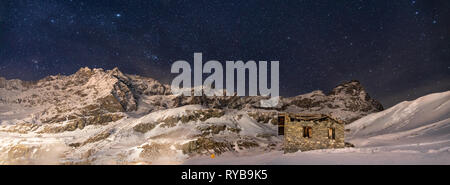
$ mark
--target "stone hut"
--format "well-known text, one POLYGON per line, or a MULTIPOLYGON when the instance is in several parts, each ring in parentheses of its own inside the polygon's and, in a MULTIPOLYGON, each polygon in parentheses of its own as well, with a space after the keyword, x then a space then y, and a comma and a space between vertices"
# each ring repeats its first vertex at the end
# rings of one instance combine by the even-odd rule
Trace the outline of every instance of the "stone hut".
POLYGON ((283 146, 285 153, 288 152, 305 151, 318 149, 341 148, 345 147, 344 134, 345 130, 343 122, 325 114, 298 114, 280 113, 278 117, 278 135, 284 135, 284 146, 283 146))

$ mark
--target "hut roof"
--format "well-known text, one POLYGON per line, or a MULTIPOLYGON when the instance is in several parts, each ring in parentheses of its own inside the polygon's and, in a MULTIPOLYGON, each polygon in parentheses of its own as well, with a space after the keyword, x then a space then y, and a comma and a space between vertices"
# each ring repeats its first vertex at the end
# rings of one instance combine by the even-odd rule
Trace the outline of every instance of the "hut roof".
POLYGON ((340 124, 341 124, 345 123, 343 121, 326 114, 313 114, 295 113, 288 113, 290 114, 286 114, 291 118, 294 118, 299 120, 308 121, 319 121, 327 119, 330 119, 340 124))

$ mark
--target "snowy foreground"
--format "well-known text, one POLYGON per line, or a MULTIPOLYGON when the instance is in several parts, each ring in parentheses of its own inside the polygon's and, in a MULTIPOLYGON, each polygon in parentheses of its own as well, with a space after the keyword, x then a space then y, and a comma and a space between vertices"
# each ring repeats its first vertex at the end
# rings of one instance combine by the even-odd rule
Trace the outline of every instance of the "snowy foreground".
POLYGON ((207 164, 247 165, 288 165, 317 164, 350 165, 354 164, 358 165, 363 164, 439 164, 450 164, 450 142, 442 143, 432 143, 412 144, 408 146, 365 147, 361 148, 350 148, 331 150, 321 150, 305 152, 300 152, 289 154, 284 154, 280 151, 242 157, 228 156, 223 156, 213 159, 205 157, 188 160, 183 164, 192 164, 196 165, 207 164))
POLYGON ((347 141, 357 146, 352 148, 321 150, 284 154, 280 151, 237 157, 232 155, 226 155, 213 159, 206 157, 188 160, 183 164, 230 164, 234 165, 245 164, 271 164, 280 165, 303 164, 441 164, 450 165, 450 91, 446 92, 438 93, 425 96, 413 101, 403 102, 382 112, 371 114, 356 121, 345 128, 352 130, 346 136, 347 141))
MULTIPOLYGON (((213 117, 205 121, 190 121, 183 124, 179 123, 172 126, 164 127, 160 124, 147 132, 140 134, 135 131, 136 126, 143 123, 153 123, 154 121, 201 110, 202 106, 192 105, 167 110, 157 111, 142 117, 135 117, 129 116, 107 125, 90 125, 83 129, 69 132, 53 133, 39 133, 40 126, 36 131, 25 132, 33 128, 15 126, 13 122, 4 121, 0 137, 0 164, 153 164, 229 164, 233 165, 250 164, 288 165, 295 164, 450 164, 450 91, 428 95, 413 101, 403 102, 384 111, 368 115, 346 126, 346 141, 355 144, 354 148, 319 150, 284 154, 281 149, 282 138, 275 136, 277 126, 268 124, 261 124, 252 119, 245 113, 238 111, 227 112, 219 118, 213 117), (202 134, 198 129, 215 125, 224 125, 224 130, 213 136, 227 143, 233 143, 235 152, 225 152, 212 159, 207 155, 198 155, 192 156, 184 155, 176 146, 181 146, 193 140, 193 135, 202 134), (242 141, 258 143, 258 147, 240 149, 238 143, 242 141), (77 147, 69 147, 68 143, 82 143, 77 147), (238 134, 227 128, 241 128, 238 134), (271 137, 256 136, 267 134, 271 137)), ((5 120, 20 120, 24 118, 13 115, 24 115, 20 112, 3 111, 2 115, 5 120)))

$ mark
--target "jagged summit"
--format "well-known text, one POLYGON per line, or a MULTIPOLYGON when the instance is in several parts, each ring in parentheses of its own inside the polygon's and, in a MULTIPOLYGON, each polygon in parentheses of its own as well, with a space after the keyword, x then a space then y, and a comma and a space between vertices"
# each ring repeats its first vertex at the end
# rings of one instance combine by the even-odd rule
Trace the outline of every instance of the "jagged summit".
POLYGON ((353 96, 359 96, 363 99, 365 99, 367 100, 371 99, 367 92, 365 90, 361 83, 357 80, 350 80, 352 81, 342 83, 338 85, 329 92, 328 95, 334 95, 353 96))
MULTIPOLYGON (((92 68, 91 70, 90 68, 86 66, 87 67, 83 67, 78 70, 75 74, 79 74, 88 73, 92 72, 92 68)), ((103 69, 100 68, 98 69, 103 71, 103 69)))
POLYGON ((345 82, 335 87, 329 94, 329 96, 349 96, 357 98, 359 98, 359 100, 367 102, 367 103, 377 111, 381 111, 384 110, 382 104, 374 99, 371 98, 362 85, 358 80, 351 80, 353 81, 345 82))
MULTIPOLYGON (((83 115, 87 112, 100 111, 105 113, 138 111, 140 104, 148 106, 144 112, 197 104, 212 108, 247 109, 260 109, 259 101, 265 97, 208 97, 204 96, 196 97, 178 97, 170 96, 170 87, 151 78, 125 74, 116 67, 110 70, 105 70, 101 68, 95 68, 83 67, 73 74, 68 76, 50 76, 36 82, 29 82, 18 80, 7 80, 0 77, 0 100, 7 103, 17 103, 32 107, 39 105, 45 105, 50 107, 45 112, 50 115, 41 117, 56 117, 67 116, 60 112, 72 115, 78 110, 78 115, 83 115), (86 111, 86 107, 93 110, 86 111)), ((291 112, 306 112, 331 114, 348 122, 355 120, 365 115, 383 110, 382 105, 368 95, 359 81, 355 80, 337 85, 330 93, 326 94, 319 90, 306 94, 285 98, 281 98, 278 106, 272 110, 291 112)), ((46 122, 51 118, 45 118, 46 122)), ((62 120, 62 117, 55 120, 62 120)))
POLYGON ((87 67, 83 67, 73 74, 68 76, 50 76, 40 80, 36 83, 27 82, 19 80, 10 80, 0 79, 0 100, 7 104, 17 104, 29 107, 44 107, 42 112, 38 113, 33 122, 42 123, 50 123, 57 122, 68 119, 76 119, 81 117, 121 112, 128 112, 137 110, 138 100, 143 94, 164 94, 164 85, 153 79, 124 74, 117 68, 106 71, 100 68, 91 69, 87 67), (151 86, 146 85, 151 84, 151 86))
POLYGON ((359 95, 357 94, 364 91, 363 85, 362 87, 361 83, 357 80, 350 80, 352 81, 342 83, 338 85, 335 88, 334 87, 330 93, 327 94, 332 95, 336 95, 342 93, 353 95, 359 95))
POLYGON ((330 114, 349 123, 371 113, 383 110, 382 105, 377 101, 371 98, 359 81, 353 80, 352 81, 343 83, 335 87, 330 93, 326 94, 321 91, 315 91, 305 94, 283 99, 283 107, 286 112, 300 112, 321 113, 330 114))

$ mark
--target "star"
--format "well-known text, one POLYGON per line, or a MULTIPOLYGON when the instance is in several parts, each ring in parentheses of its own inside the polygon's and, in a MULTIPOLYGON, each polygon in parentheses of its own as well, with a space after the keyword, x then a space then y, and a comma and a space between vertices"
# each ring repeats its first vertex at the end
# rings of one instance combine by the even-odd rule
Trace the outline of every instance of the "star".
MULTIPOLYGON (((287 85, 288 89, 279 92, 287 96, 293 96, 313 90, 328 88, 330 77, 334 81, 347 81, 349 71, 353 71, 352 77, 366 82, 369 89, 373 81, 379 83, 372 94, 376 96, 384 96, 384 89, 391 88, 391 92, 404 92, 414 87, 424 85, 425 80, 419 84, 417 74, 430 74, 427 80, 433 81, 448 77, 448 61, 443 60, 450 50, 446 43, 450 39, 446 34, 450 25, 443 18, 449 17, 450 13, 436 2, 428 1, 408 0, 404 3, 390 2, 370 2, 360 1, 341 7, 338 2, 330 1, 326 7, 312 1, 284 3, 280 5, 266 2, 254 3, 243 1, 239 3, 244 9, 233 3, 208 1, 201 6, 195 2, 171 3, 150 3, 140 0, 130 1, 126 7, 121 3, 105 3, 100 7, 98 2, 69 0, 53 3, 43 0, 34 0, 38 3, 30 3, 26 6, 11 0, 7 7, 12 11, 0 11, 0 29, 0 41, 15 44, 0 45, 0 76, 14 77, 35 80, 47 75, 58 73, 70 74, 79 67, 87 65, 107 68, 126 65, 124 72, 133 73, 166 79, 164 72, 176 60, 189 60, 194 51, 202 51, 207 59, 280 60, 280 84, 298 81, 295 85, 287 85), (35 69, 37 64, 44 75, 25 72, 30 69, 35 69), (370 16, 362 16, 358 9, 363 10, 370 6, 370 16), (347 14, 343 15, 338 12, 350 10, 347 14), (202 11, 205 7, 216 11, 202 11), (393 64, 402 64, 401 68, 393 64), (435 49, 429 50, 431 44, 435 49), (246 13, 245 9, 253 9, 246 13), (402 75, 406 78, 396 78, 402 75), (391 83, 387 82, 395 78, 391 83), (398 86, 392 84, 403 84, 398 86)), ((391 105, 395 102, 387 102, 387 106, 391 105)))

